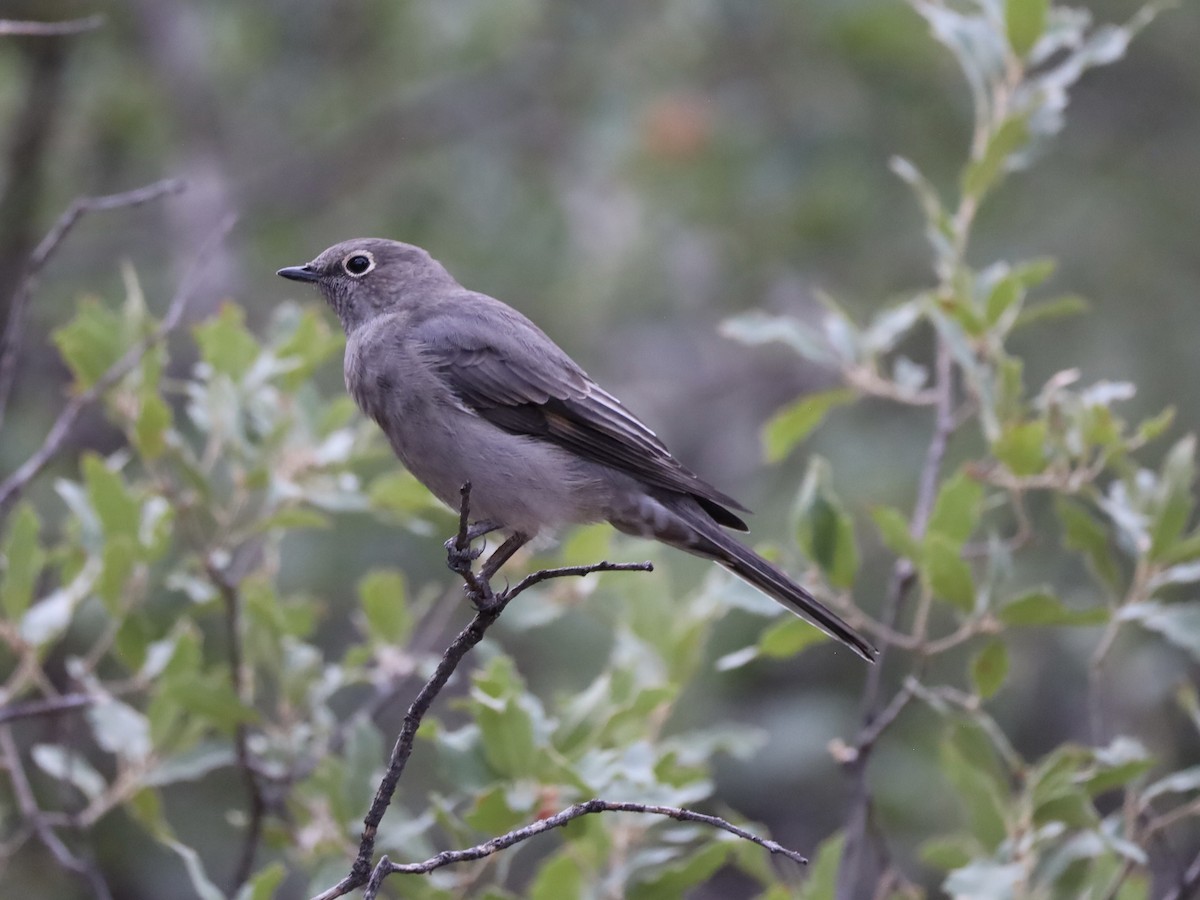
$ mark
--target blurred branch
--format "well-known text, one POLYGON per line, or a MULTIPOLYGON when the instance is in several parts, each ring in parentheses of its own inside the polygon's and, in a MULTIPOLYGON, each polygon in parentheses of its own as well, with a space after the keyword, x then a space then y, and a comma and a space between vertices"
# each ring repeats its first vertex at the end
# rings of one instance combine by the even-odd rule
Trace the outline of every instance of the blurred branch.
POLYGON ((4 516, 23 490, 62 448, 80 414, 122 378, 135 368, 149 349, 164 340, 179 324, 190 299, 201 280, 203 265, 209 254, 224 238, 237 219, 231 215, 219 224, 197 253, 191 268, 182 279, 164 318, 151 334, 131 347, 87 390, 73 397, 64 408, 50 429, 40 448, 6 479, 0 484, 0 520, 4 516))
MULTIPOLYGON (((882 733, 894 722, 912 697, 911 691, 903 687, 887 705, 881 701, 882 675, 891 642, 882 640, 876 665, 870 668, 864 689, 862 725, 852 747, 846 748, 843 760, 853 779, 851 807, 847 818, 846 837, 837 882, 837 900, 855 900, 872 880, 868 845, 873 803, 867 776, 867 768, 875 745, 882 733)), ((924 535, 937 493, 938 482, 949 439, 958 424, 955 411, 954 368, 950 350, 944 338, 938 336, 936 351, 936 414, 934 428, 919 477, 916 500, 910 523, 910 532, 917 541, 924 535)), ((904 557, 895 562, 886 598, 882 622, 887 631, 895 631, 916 575, 913 563, 904 557)), ((913 636, 923 639, 924 615, 919 613, 913 636)))
POLYGON ((467 596, 476 609, 476 614, 446 649, 433 674, 420 690, 407 711, 386 770, 365 818, 358 853, 348 875, 335 885, 317 896, 316 900, 332 900, 368 883, 373 874, 372 860, 378 828, 394 794, 412 751, 417 730, 432 704, 468 652, 479 643, 509 603, 525 590, 544 580, 568 576, 582 576, 599 571, 652 571, 650 562, 625 564, 601 562, 594 565, 545 570, 531 574, 511 588, 498 593, 493 592, 485 574, 507 545, 524 543, 524 536, 513 535, 488 561, 478 574, 471 566, 480 553, 470 548, 471 541, 495 527, 490 525, 473 529, 469 525, 470 483, 461 488, 460 522, 457 536, 447 543, 447 565, 463 579, 467 596))
POLYGON ((96 702, 96 697, 84 694, 68 694, 47 699, 0 706, 0 724, 23 719, 59 715, 89 706, 96 702))
POLYGON ((68 55, 72 48, 71 41, 20 42, 15 47, 24 82, 19 104, 6 128, 7 138, 3 163, 4 186, 0 196, 0 311, 7 321, 9 313, 6 307, 21 282, 30 252, 36 241, 36 225, 42 201, 47 160, 63 96, 64 75, 68 55))
POLYGON ((76 198, 58 219, 30 255, 23 274, 10 301, 8 317, 3 337, 0 341, 0 425, 2 425, 16 370, 16 364, 23 338, 26 311, 40 273, 66 237, 82 217, 89 213, 139 206, 170 194, 178 194, 186 188, 183 180, 171 178, 162 180, 134 190, 110 195, 76 198))
POLYGON ((556 814, 517 829, 470 848, 457 851, 445 851, 420 863, 400 864, 392 863, 385 854, 377 864, 364 891, 364 900, 373 900, 377 895, 384 879, 391 874, 426 874, 444 866, 481 859, 552 829, 562 827, 581 816, 603 812, 627 812, 665 816, 675 820, 700 823, 729 833, 803 865, 809 862, 804 856, 771 840, 765 839, 735 825, 720 817, 675 807, 592 799, 572 806, 556 814))
POLYGON ((1179 879, 1178 883, 1169 893, 1164 896, 1164 900, 1186 900, 1190 897, 1194 897, 1196 891, 1200 886, 1200 852, 1197 853, 1179 879))
MULTIPOLYGON (((245 784, 249 807, 249 812, 239 860, 235 868, 229 895, 235 895, 250 877, 258 847, 261 841, 264 819, 268 808, 262 785, 248 743, 248 728, 245 722, 239 720, 234 731, 235 761, 245 784)), ((204 559, 204 570, 223 600, 231 679, 236 697, 246 707, 252 706, 244 658, 242 630, 242 599, 239 587, 209 556, 204 559)))
POLYGON ((92 893, 99 900, 111 900, 112 895, 102 874, 93 863, 78 856, 67 847, 46 818, 45 813, 39 806, 21 760, 17 746, 9 727, 0 725, 0 757, 9 776, 20 813, 40 841, 63 868, 79 876, 88 883, 92 893))
POLYGON ((66 36, 99 29, 105 23, 105 17, 99 13, 86 17, 56 22, 26 21, 0 19, 0 36, 66 36))

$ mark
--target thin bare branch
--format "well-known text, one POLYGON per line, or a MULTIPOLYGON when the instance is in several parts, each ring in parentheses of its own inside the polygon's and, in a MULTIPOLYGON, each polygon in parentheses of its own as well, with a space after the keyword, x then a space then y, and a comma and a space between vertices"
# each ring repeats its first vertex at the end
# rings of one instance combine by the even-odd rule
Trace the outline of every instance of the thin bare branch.
POLYGON ((504 593, 506 603, 524 591, 544 581, 555 578, 576 576, 582 577, 592 573, 614 571, 630 571, 653 572, 653 564, 649 561, 638 563, 616 563, 603 561, 593 564, 539 570, 527 576, 504 593))
POLYGON ((1164 896, 1164 900, 1185 900, 1196 895, 1195 893, 1200 887, 1200 852, 1198 852, 1180 877, 1178 883, 1169 893, 1164 896))
POLYGON ((95 697, 83 694, 68 694, 43 700, 23 702, 0 707, 0 724, 28 718, 59 715, 89 706, 96 701, 95 697))
MULTIPOLYGON (((862 886, 871 882, 869 842, 872 802, 867 771, 873 749, 884 729, 876 727, 878 719, 888 726, 908 703, 909 695, 901 690, 904 699, 885 705, 881 701, 883 670, 890 643, 883 641, 876 665, 870 668, 864 689, 862 723, 859 734, 846 754, 846 764, 853 781, 851 805, 847 818, 846 839, 835 892, 838 900, 850 900, 861 895, 862 886)), ((924 535, 936 499, 938 482, 949 440, 956 427, 954 365, 950 350, 944 339, 938 338, 935 363, 937 400, 934 428, 919 477, 910 532, 917 541, 924 535)), ((881 623, 889 632, 896 630, 916 573, 911 561, 899 558, 893 568, 881 623)), ((925 620, 924 612, 918 611, 918 619, 925 620)))
POLYGON ((23 338, 26 312, 40 273, 69 233, 82 217, 88 213, 140 206, 165 196, 182 192, 186 187, 182 179, 169 178, 133 190, 116 194, 76 198, 62 214, 32 252, 10 303, 9 314, 0 348, 0 425, 2 425, 16 370, 16 364, 23 338))
POLYGON ((625 812, 664 816, 678 821, 695 822, 716 828, 758 845, 773 854, 778 854, 804 866, 809 861, 797 852, 733 824, 722 818, 682 808, 598 799, 592 799, 572 806, 552 816, 542 819, 470 848, 454 851, 445 851, 422 862, 405 864, 393 863, 384 855, 375 868, 364 892, 364 900, 374 900, 384 879, 391 874, 425 874, 446 866, 481 859, 548 831, 561 827, 582 816, 604 812, 625 812))
POLYGON ((137 366, 148 350, 166 338, 179 324, 189 301, 197 287, 203 262, 233 226, 236 217, 228 216, 203 244, 192 265, 181 281, 164 318, 151 334, 130 348, 89 388, 71 398, 51 427, 40 448, 0 484, 0 520, 4 517, 21 492, 60 451, 68 438, 80 414, 99 399, 104 393, 137 366))
POLYGON ((99 29, 105 22, 105 18, 101 13, 85 17, 55 22, 12 20, 0 19, 0 36, 23 36, 46 37, 73 35, 99 29))
MULTIPOLYGON (((249 748, 247 724, 239 721, 234 730, 234 740, 236 763, 245 785, 249 809, 239 860, 234 870, 229 896, 235 895, 250 877, 261 838, 268 805, 258 773, 258 767, 249 748)), ((205 572, 223 600, 230 670, 235 694, 243 705, 250 706, 251 700, 244 658, 241 620, 242 600, 239 586, 209 557, 204 560, 205 572)))

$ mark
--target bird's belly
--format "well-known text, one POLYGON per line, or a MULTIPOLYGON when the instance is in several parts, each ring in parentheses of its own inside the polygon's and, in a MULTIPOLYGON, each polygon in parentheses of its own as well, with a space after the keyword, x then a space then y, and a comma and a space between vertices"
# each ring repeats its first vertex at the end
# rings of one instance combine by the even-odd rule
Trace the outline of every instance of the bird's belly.
POLYGON ((399 459, 422 484, 453 509, 459 509, 462 484, 471 484, 470 512, 472 521, 487 520, 530 535, 567 524, 597 521, 606 517, 608 495, 601 470, 551 444, 529 437, 510 434, 461 409, 444 407, 433 413, 413 410, 386 424, 380 421, 399 459))

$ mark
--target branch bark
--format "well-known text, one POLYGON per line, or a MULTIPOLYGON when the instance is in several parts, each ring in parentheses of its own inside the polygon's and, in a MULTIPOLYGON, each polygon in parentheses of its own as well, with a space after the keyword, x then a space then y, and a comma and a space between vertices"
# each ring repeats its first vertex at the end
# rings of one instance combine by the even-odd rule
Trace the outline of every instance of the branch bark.
POLYGON ((563 826, 582 816, 604 812, 626 812, 665 816, 675 820, 700 823, 729 833, 762 847, 771 853, 781 855, 801 865, 806 865, 809 860, 797 852, 739 827, 720 817, 696 812, 683 808, 599 799, 592 799, 572 806, 556 814, 529 824, 470 848, 454 851, 444 851, 422 862, 405 864, 392 863, 385 854, 373 870, 364 892, 364 900, 374 900, 385 878, 392 874, 425 874, 446 866, 484 858, 530 838, 563 826))
POLYGON ((53 22, 12 20, 0 20, 0 36, 22 36, 45 37, 73 35, 101 28, 105 21, 105 16, 98 14, 75 19, 53 22))

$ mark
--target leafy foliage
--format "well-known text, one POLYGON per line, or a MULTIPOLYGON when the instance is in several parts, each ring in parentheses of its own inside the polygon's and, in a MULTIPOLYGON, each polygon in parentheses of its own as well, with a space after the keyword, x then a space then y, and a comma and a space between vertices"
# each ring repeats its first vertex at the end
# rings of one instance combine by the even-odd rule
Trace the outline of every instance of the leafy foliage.
MULTIPOLYGON (((839 761, 864 773, 876 745, 904 749, 909 719, 922 715, 916 749, 953 800, 947 821, 900 839, 921 849, 882 874, 902 897, 940 890, 954 897, 1145 896, 1159 873, 1151 854, 1163 835, 1196 836, 1200 770, 1107 716, 1104 677, 1114 657, 1148 647, 1200 662, 1200 530, 1195 521, 1195 439, 1186 435, 1151 462, 1173 412, 1133 424, 1120 413, 1135 387, 1061 370, 1031 389, 1013 336, 1086 308, 1075 295, 1043 295, 1055 263, 1042 258, 974 264, 967 255, 977 211, 1041 153, 1062 124, 1070 92, 1087 69, 1117 60, 1151 13, 1120 26, 1093 26, 1088 13, 1035 0, 912 3, 955 57, 972 92, 976 127, 951 203, 910 160, 891 161, 922 209, 934 281, 860 321, 830 296, 818 323, 753 311, 723 323, 723 334, 750 345, 777 342, 832 373, 838 385, 787 404, 762 430, 766 461, 783 462, 829 418, 867 399, 936 417, 932 450, 912 513, 880 504, 864 515, 840 494, 838 462, 812 455, 793 504, 794 547, 809 564, 804 580, 888 651, 891 702, 878 702, 857 737, 833 745, 839 761), (1089 733, 1033 752, 1006 730, 1005 707, 1058 680, 1088 683, 1089 733), (1028 586, 1022 560, 1041 543, 1078 557, 1079 581, 1028 586), (858 606, 885 555, 895 587, 895 616, 858 606), (1062 671, 1029 673, 1024 664, 1031 640, 1055 643, 1062 671)), ((389 718, 438 660, 449 598, 414 565, 342 572, 358 603, 351 628, 335 619, 332 603, 287 579, 281 562, 301 533, 361 516, 422 535, 451 533, 452 519, 405 473, 344 397, 324 397, 313 378, 341 346, 321 310, 282 305, 259 335, 231 302, 191 331, 195 364, 181 377, 158 345, 104 397, 104 413, 125 439, 116 452, 83 451, 48 503, 20 502, 0 529, 0 632, 5 648, 4 708, 80 695, 80 737, 30 739, 26 750, 38 788, 54 782, 69 824, 87 831, 117 809, 176 857, 196 896, 261 900, 288 885, 319 893, 343 875, 393 737, 389 718), (246 808, 231 814, 231 843, 248 849, 245 877, 223 891, 221 855, 202 852, 174 804, 188 784, 206 788, 234 771, 250 785, 246 808)), ((379 850, 408 860, 476 844, 594 796, 667 805, 723 805, 729 798, 715 787, 714 758, 756 759, 765 735, 742 725, 688 722, 687 697, 705 677, 713 634, 764 607, 715 574, 685 604, 663 570, 651 578, 541 586, 505 614, 513 630, 481 646, 478 665, 420 731, 423 775, 407 781, 379 833, 379 850), (553 692, 509 645, 562 621, 593 630, 603 654, 578 666, 582 688, 553 692)), ((446 869, 404 882, 405 897, 678 897, 731 868, 762 898, 826 897, 855 876, 864 836, 847 827, 821 842, 804 885, 753 846, 691 823, 618 814, 586 817, 543 839, 540 855, 514 847, 476 871, 446 869)), ((156 324, 129 268, 120 305, 89 295, 53 340, 80 394, 156 324)), ((805 623, 791 618, 770 623, 716 662, 722 672, 796 656, 825 638, 805 623)), ((567 565, 625 552, 604 529, 579 529, 553 560, 567 565)), ((1175 704, 1200 734, 1196 691, 1182 688, 1175 704)), ((874 764, 880 806, 903 776, 874 764)))

